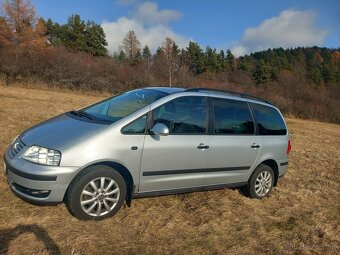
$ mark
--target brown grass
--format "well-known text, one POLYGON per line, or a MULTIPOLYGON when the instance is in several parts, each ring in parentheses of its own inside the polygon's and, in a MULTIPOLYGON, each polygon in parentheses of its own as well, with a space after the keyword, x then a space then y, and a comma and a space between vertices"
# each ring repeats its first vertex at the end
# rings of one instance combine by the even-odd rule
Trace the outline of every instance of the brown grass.
MULTIPOLYGON (((63 204, 55 206, 34 206, 23 201, 12 194, 3 175, 0 175, 0 253, 19 254, 148 254, 340 254, 340 202, 339 198, 340 166, 340 126, 336 125, 295 119, 287 119, 291 134, 293 149, 290 159, 289 171, 274 190, 271 196, 263 200, 252 200, 245 197, 236 190, 227 189, 223 190, 134 200, 131 208, 122 208, 116 216, 100 222, 82 222, 71 216, 63 204)), ((101 99, 102 97, 41 90, 0 87, 0 153, 3 154, 6 147, 17 134, 32 125, 59 113, 79 107, 101 99)))

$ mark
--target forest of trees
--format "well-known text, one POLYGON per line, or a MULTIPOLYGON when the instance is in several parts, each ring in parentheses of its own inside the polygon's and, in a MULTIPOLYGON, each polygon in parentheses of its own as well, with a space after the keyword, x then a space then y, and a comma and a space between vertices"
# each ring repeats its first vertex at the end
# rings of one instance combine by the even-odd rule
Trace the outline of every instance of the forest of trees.
POLYGON ((8 85, 19 83, 33 84, 37 83, 52 87, 72 89, 106 91, 115 93, 142 86, 173 86, 190 87, 195 86, 224 88, 251 93, 270 99, 287 113, 306 118, 315 118, 340 123, 340 115, 338 110, 340 98, 340 48, 332 49, 316 47, 304 47, 289 49, 278 48, 254 53, 236 58, 229 49, 219 50, 212 47, 203 48, 196 42, 190 42, 185 48, 181 48, 170 38, 164 38, 163 44, 153 53, 147 45, 142 45, 134 31, 128 31, 116 53, 107 52, 107 41, 102 27, 94 22, 82 20, 78 14, 71 15, 65 24, 60 24, 50 19, 46 20, 37 16, 33 5, 27 0, 4 0, 3 5, 3 16, 0 16, 0 81, 8 85))

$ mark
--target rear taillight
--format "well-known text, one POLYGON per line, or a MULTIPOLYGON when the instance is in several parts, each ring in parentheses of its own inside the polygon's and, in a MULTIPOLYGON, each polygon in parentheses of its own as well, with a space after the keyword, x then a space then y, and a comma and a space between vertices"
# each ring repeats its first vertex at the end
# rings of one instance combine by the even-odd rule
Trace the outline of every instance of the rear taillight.
POLYGON ((291 152, 291 148, 292 150, 290 139, 288 142, 287 150, 287 154, 289 154, 291 152))

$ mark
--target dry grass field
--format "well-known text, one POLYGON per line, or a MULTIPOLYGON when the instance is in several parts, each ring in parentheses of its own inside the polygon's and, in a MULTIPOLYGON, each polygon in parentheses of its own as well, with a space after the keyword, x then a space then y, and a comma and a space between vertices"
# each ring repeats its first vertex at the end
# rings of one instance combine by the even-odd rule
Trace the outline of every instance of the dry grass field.
MULTIPOLYGON (((116 216, 99 222, 82 222, 71 216, 63 204, 55 206, 37 206, 26 203, 12 194, 3 174, 0 175, 0 254, 340 254, 340 198, 339 194, 340 172, 340 125, 293 119, 287 119, 291 135, 293 149, 291 154, 288 173, 282 178, 270 197, 263 200, 252 200, 241 195, 237 189, 231 189, 133 200, 131 208, 122 208, 116 216)), ((16 88, 0 86, 0 155, 17 134, 36 123, 63 112, 100 100, 103 96, 92 96, 73 93, 16 88)))

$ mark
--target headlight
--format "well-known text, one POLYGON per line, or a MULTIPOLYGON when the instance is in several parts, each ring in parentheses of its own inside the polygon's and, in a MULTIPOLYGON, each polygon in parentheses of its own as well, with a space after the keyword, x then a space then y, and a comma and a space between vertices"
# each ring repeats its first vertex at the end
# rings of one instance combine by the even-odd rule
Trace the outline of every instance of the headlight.
POLYGON ((55 166, 59 165, 61 157, 61 153, 59 151, 41 147, 37 146, 31 146, 22 156, 23 159, 36 163, 46 165, 51 165, 55 166))

